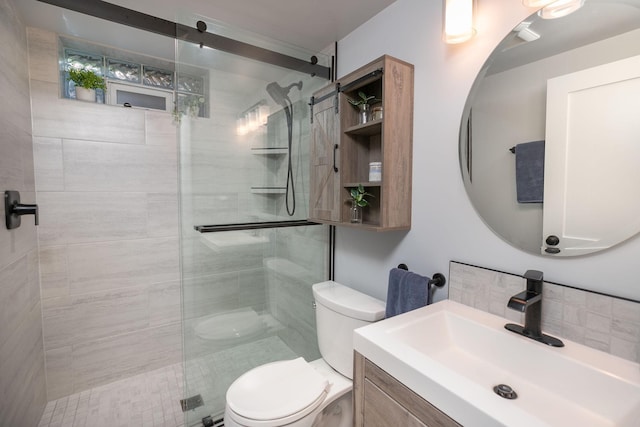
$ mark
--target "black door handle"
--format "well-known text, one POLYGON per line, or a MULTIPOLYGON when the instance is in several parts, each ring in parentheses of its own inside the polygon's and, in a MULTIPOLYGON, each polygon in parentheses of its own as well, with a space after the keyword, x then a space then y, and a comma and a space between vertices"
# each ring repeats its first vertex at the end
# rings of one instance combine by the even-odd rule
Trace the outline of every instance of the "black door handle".
POLYGON ((337 145, 336 143, 333 148, 333 168, 334 172, 338 173, 338 168, 336 165, 336 152, 339 147, 338 143, 337 145))
POLYGON ((20 203, 20 193, 17 191, 8 191, 5 192, 4 202, 5 201, 5 221, 7 229, 13 229, 18 228, 21 224, 21 215, 35 215, 34 222, 36 226, 39 224, 38 204, 24 204, 20 203))

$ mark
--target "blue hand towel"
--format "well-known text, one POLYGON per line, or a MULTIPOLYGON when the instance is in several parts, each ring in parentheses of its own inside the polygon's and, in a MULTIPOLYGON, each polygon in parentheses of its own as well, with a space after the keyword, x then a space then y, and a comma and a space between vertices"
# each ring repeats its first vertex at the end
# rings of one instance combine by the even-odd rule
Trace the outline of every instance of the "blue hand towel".
POLYGON ((516 183, 517 199, 518 203, 539 203, 543 202, 544 183, 544 170, 545 140, 516 144, 515 150, 516 162, 516 183))
POLYGON ((388 318, 409 311, 419 308, 431 303, 431 297, 428 283, 430 279, 412 272, 396 268, 392 268, 389 274, 388 289, 386 305, 386 317, 388 318))

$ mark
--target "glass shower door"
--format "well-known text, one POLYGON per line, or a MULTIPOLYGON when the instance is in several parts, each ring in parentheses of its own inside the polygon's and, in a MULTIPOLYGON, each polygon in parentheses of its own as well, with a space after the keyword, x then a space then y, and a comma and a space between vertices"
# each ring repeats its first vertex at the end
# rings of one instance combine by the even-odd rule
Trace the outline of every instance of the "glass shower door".
MULTIPOLYGON (((180 182, 182 291, 185 380, 185 397, 199 396, 187 402, 186 426, 198 425, 204 417, 221 418, 224 411, 226 389, 237 377, 254 367, 273 361, 303 357, 309 361, 319 358, 311 285, 328 278, 328 230, 326 226, 307 223, 310 125, 308 103, 312 92, 327 84, 327 79, 184 41, 177 41, 177 109, 175 117, 180 129, 180 182)), ((314 54, 320 64, 328 64, 328 57, 311 53, 251 34, 230 29, 212 21, 191 15, 178 20, 194 28, 198 19, 206 22, 208 32, 297 58, 308 59, 314 54)))

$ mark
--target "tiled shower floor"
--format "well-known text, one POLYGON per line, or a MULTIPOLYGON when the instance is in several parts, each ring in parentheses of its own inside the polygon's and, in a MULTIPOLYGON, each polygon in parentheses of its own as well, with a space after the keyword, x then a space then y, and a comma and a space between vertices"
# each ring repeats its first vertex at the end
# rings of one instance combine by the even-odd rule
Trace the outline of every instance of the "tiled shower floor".
MULTIPOLYGON (((187 427, 179 401, 185 397, 182 364, 179 363, 88 390, 49 402, 46 407, 38 427, 187 427)), ((218 408, 214 402, 223 402, 225 390, 236 377, 252 367, 273 361, 295 358, 295 354, 279 337, 273 336, 204 356, 188 362, 190 394, 201 394, 206 405, 195 409, 189 413, 188 424, 195 424, 205 415, 219 416, 224 409, 224 403, 218 408)))
POLYGON ((179 363, 88 390, 49 402, 46 407, 38 427, 184 427, 184 418, 179 402, 183 397, 183 379, 182 364, 179 363))

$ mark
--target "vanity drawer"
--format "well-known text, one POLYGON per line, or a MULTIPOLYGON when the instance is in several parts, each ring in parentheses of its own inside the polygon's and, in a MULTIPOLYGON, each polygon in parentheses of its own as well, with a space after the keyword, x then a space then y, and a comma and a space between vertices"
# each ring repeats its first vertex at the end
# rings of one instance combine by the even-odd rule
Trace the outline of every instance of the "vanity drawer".
POLYGON ((354 414, 356 427, 387 427, 393 425, 411 427, 462 427, 460 425, 426 400, 419 396, 393 377, 360 354, 355 351, 354 368, 354 414))

